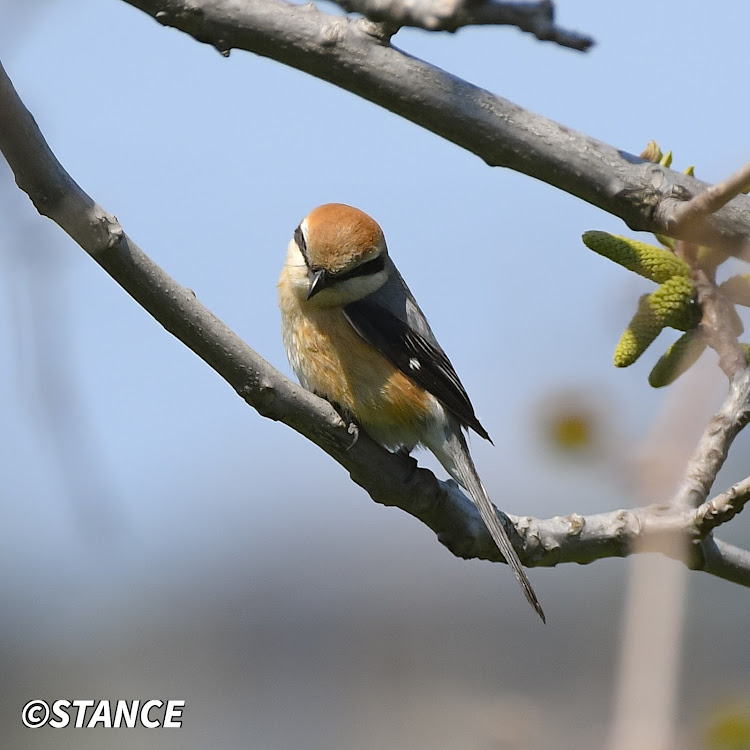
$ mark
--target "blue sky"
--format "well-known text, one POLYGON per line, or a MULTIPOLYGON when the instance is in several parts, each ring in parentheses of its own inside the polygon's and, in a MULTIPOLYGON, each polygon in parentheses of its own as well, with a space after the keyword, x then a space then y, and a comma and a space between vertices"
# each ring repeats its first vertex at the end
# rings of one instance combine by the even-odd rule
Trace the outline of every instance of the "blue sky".
MULTIPOLYGON (((550 623, 543 633, 506 568, 451 558, 430 532, 401 512, 374 505, 325 454, 287 428, 260 418, 207 366, 161 328, 52 223, 39 217, 0 162, 0 491, 4 512, 0 539, 0 629, 4 645, 0 711, 13 748, 29 742, 17 714, 30 697, 188 697, 187 733, 160 734, 161 747, 398 747, 421 748, 488 746, 473 712, 486 701, 486 727, 531 715, 538 747, 601 747, 610 705, 628 564, 620 560, 530 572, 550 623)), ((0 59, 63 165, 149 255, 278 368, 291 375, 281 344, 275 286, 291 231, 315 205, 334 200, 359 206, 381 222, 390 250, 470 393, 495 446, 471 440, 478 469, 499 507, 520 514, 591 513, 643 501, 637 448, 650 432, 654 474, 691 442, 724 389, 710 356, 674 389, 654 392, 645 381, 668 336, 626 371, 610 364, 614 345, 648 284, 586 249, 579 238, 588 228, 629 233, 619 220, 526 176, 488 167, 475 157, 376 106, 278 63, 236 50, 228 59, 117 0, 0 1, 0 59), (599 462, 566 461, 539 441, 543 409, 572 401, 593 405, 603 423, 599 462)), ((465 29, 454 35, 399 31, 395 45, 516 103, 635 154, 652 138, 673 151, 678 169, 694 162, 699 178, 718 181, 747 161, 746 41, 750 10, 746 3, 636 2, 617 4, 559 0, 558 22, 593 35, 598 43, 588 56, 541 43, 513 29, 465 29)), ((686 571, 690 583, 680 712, 694 728, 725 698, 746 698, 748 599, 736 586, 686 571), (716 641, 717 612, 723 614, 721 650, 704 647, 716 641)), ((721 488, 747 473, 747 439, 742 439, 718 482, 721 488)), ((748 546, 747 521, 740 516, 722 536, 748 546)), ((37 748, 58 746, 50 732, 33 735, 37 748)), ((76 735, 77 747, 98 746, 98 735, 76 735)), ((130 748, 135 735, 116 735, 108 744, 130 748)))
MULTIPOLYGON (((237 50, 228 59, 115 0, 69 0, 41 5, 34 18, 14 17, 0 33, 6 69, 64 167, 157 262, 281 370, 290 375, 280 340, 275 284, 292 230, 312 207, 331 200, 351 203, 371 213, 383 226, 391 252, 446 348, 497 446, 473 443, 478 465, 499 505, 512 512, 538 515, 611 509, 629 501, 617 468, 568 466, 550 458, 535 441, 534 408, 570 387, 604 401, 617 440, 638 440, 667 395, 650 390, 645 379, 664 342, 628 371, 611 367, 613 347, 646 284, 583 248, 579 235, 590 228, 627 233, 621 221, 528 177, 495 168, 380 108, 280 64, 237 50)), ((0 490, 7 513, 0 558, 5 575, 0 584, 13 620, 44 631, 37 614, 47 607, 75 630, 101 596, 122 597, 122 586, 161 570, 156 587, 209 568, 228 575, 239 566, 273 569, 285 545, 309 544, 312 557, 338 537, 409 546, 415 533, 435 560, 444 552, 407 518, 373 505, 332 461, 285 427, 258 418, 213 372, 150 318, 56 227, 38 216, 2 166, 0 180, 5 210, 1 216, 0 387, 2 401, 0 490), (77 493, 103 505, 104 542, 91 541, 76 514, 77 493), (58 404, 61 431, 50 437, 50 404, 58 404), (69 576, 64 592, 48 577, 51 569, 69 576), (51 353, 40 373, 34 341, 51 353)), ((750 11, 743 2, 599 4, 560 0, 558 21, 595 36, 598 45, 587 55, 567 51, 511 29, 469 29, 454 35, 400 31, 395 45, 534 111, 636 154, 653 138, 674 151, 678 168, 694 162, 699 178, 718 181, 747 160, 746 34, 750 11)), ((511 577, 496 569, 487 587, 511 591, 511 577)), ((537 574, 542 591, 554 589, 556 571, 537 574)))

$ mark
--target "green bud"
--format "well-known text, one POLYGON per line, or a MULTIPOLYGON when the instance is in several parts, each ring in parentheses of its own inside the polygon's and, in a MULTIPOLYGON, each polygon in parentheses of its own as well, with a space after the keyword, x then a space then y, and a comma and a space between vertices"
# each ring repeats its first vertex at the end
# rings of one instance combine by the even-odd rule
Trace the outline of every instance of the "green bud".
POLYGON ((688 277, 690 272, 689 266, 683 261, 667 250, 625 237, 613 235, 606 232, 592 230, 584 233, 582 237, 584 244, 594 251, 644 277, 657 283, 662 283, 675 276, 688 277))
POLYGON ((649 382, 652 387, 657 388, 669 385, 690 368, 698 359, 706 347, 705 338, 697 328, 683 334, 656 363, 649 376, 649 382))
POLYGON ((672 152, 671 150, 664 154, 661 158, 658 163, 663 166, 668 168, 671 166, 673 158, 672 152))
POLYGON ((651 162, 659 163, 663 156, 661 150, 655 140, 651 140, 648 144, 644 151, 640 154, 640 158, 644 159, 651 162))
POLYGON ((616 367, 626 367, 632 365, 643 353, 663 329, 663 325, 654 314, 649 303, 649 295, 643 295, 639 301, 638 309, 620 339, 615 349, 613 361, 616 367))
POLYGON ((655 233, 654 235, 659 242, 664 246, 668 248, 673 251, 676 245, 676 241, 674 238, 666 236, 661 234, 655 233))
POLYGON ((687 278, 680 276, 674 276, 665 282, 649 296, 649 302, 654 312, 663 325, 685 331, 689 330, 697 325, 700 321, 700 313, 698 307, 692 302, 695 292, 692 282, 687 278))
POLYGON ((616 367, 625 367, 634 363, 655 339, 664 327, 668 326, 682 330, 689 330, 699 323, 699 311, 693 301, 694 288, 689 279, 681 276, 675 276, 665 281, 654 293, 640 297, 638 308, 628 327, 622 335, 615 350, 614 363, 616 367))

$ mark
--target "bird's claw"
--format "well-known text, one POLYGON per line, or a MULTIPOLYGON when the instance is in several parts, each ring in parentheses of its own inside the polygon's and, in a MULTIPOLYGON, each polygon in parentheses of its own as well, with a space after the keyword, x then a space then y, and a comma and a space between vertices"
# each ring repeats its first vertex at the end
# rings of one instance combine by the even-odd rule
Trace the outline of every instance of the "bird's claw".
POLYGON ((352 450, 357 443, 359 438, 359 428, 354 422, 350 422, 347 428, 347 433, 353 437, 351 444, 347 446, 346 451, 352 450))

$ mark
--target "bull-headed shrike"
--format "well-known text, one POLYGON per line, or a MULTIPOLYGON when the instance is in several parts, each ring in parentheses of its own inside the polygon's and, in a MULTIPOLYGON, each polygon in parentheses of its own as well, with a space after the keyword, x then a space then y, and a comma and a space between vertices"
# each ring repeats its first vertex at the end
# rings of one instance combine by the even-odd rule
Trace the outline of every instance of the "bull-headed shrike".
POLYGON ((325 204, 313 210, 294 231, 278 286, 284 345, 291 365, 304 387, 334 404, 340 411, 360 425, 375 441, 390 449, 412 450, 419 444, 429 449, 453 478, 469 492, 499 550, 513 570, 527 598, 544 621, 543 611, 475 468, 463 431, 470 429, 489 440, 452 365, 436 339, 422 311, 389 256, 381 227, 364 212, 343 204, 325 204))

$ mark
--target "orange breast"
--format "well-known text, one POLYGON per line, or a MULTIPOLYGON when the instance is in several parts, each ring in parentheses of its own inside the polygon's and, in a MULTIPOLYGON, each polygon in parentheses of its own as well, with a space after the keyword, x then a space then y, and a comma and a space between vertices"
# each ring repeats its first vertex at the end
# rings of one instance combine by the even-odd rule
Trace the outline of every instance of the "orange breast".
POLYGON ((434 407, 434 399, 389 362, 386 358, 357 334, 346 319, 341 308, 322 309, 307 305, 280 286, 284 340, 292 366, 306 387, 349 411, 374 439, 389 447, 418 444, 434 407))

